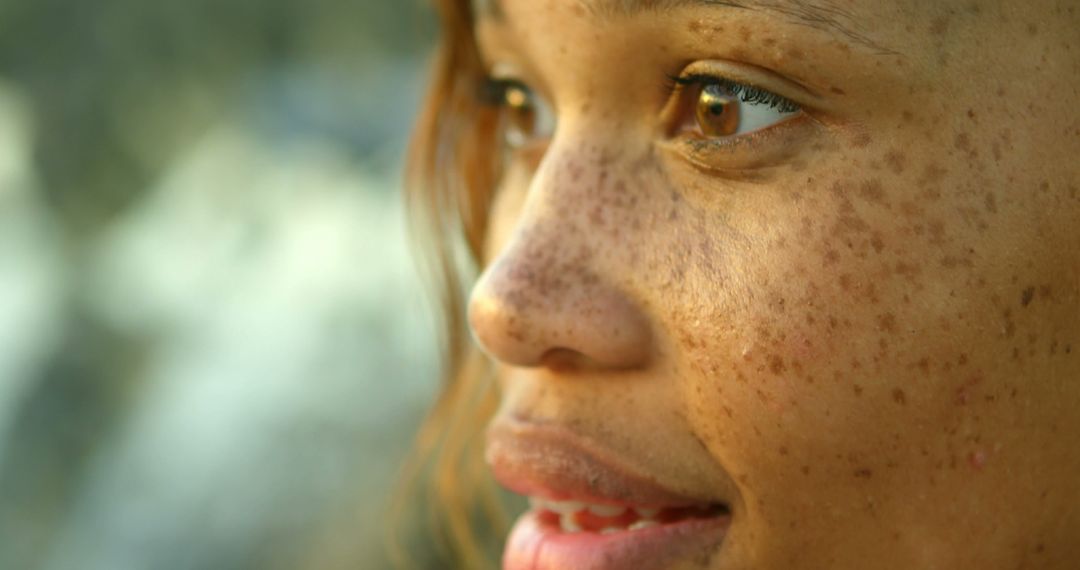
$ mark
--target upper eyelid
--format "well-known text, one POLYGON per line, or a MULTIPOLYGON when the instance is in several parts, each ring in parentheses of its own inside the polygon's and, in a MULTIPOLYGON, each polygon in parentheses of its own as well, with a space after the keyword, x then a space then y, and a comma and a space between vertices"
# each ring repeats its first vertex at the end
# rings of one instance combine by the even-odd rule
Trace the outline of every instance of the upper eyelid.
POLYGON ((754 65, 740 62, 738 63, 722 59, 696 61, 682 68, 678 75, 680 77, 695 76, 711 76, 770 92, 790 100, 802 107, 828 110, 832 105, 816 91, 801 83, 779 74, 769 69, 754 65))
POLYGON ((771 108, 783 106, 782 111, 789 112, 801 111, 803 106, 799 103, 783 95, 766 88, 751 83, 736 81, 722 76, 705 74, 690 74, 674 77, 669 75, 669 79, 675 86, 674 92, 687 87, 696 86, 704 87, 711 85, 718 85, 732 89, 740 100, 747 103, 768 102, 771 108), (762 101, 763 96, 773 99, 772 101, 762 101), (788 109, 789 105, 795 109, 788 109))

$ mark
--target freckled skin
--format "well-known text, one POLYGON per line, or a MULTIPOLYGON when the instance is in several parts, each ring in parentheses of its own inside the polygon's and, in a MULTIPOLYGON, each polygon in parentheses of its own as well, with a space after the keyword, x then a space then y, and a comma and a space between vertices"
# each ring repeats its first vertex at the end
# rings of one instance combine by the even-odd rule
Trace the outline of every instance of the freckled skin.
POLYGON ((476 339, 501 365, 502 419, 513 416, 563 423, 600 443, 667 486, 731 502, 735 520, 722 550, 679 567, 730 569, 1076 568, 1080 556, 1080 307, 1080 135, 1080 43, 1076 43, 1077 11, 1067 2, 997 3, 845 1, 846 8, 896 54, 869 54, 837 41, 799 41, 806 26, 775 31, 752 12, 690 9, 607 22, 559 0, 503 0, 510 33, 485 24, 479 31, 489 53, 519 53, 560 110, 558 129, 539 162, 511 162, 494 208, 488 243, 489 266, 473 293, 469 314, 476 339), (797 154, 747 177, 701 169, 664 147, 656 118, 665 99, 656 91, 672 61, 708 57, 747 61, 820 88, 829 108, 797 154), (579 46, 566 52, 548 49, 553 42, 579 46))

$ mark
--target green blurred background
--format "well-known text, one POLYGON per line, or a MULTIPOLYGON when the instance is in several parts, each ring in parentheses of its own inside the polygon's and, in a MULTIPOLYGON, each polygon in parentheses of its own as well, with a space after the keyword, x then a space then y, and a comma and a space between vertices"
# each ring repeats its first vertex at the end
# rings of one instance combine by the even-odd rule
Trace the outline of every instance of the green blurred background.
POLYGON ((421 0, 5 0, 0 12, 0 570, 253 569, 386 568, 379 517, 397 468, 436 384, 432 316, 411 260, 399 190, 402 153, 418 102, 434 30, 433 14, 421 0))

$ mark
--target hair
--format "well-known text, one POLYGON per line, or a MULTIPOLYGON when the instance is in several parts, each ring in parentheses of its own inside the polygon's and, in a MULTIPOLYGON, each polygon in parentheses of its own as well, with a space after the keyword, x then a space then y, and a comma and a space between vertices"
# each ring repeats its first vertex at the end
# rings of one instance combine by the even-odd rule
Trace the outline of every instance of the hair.
POLYGON ((406 554, 411 544, 403 542, 402 530, 410 527, 413 538, 426 537, 422 544, 436 544, 436 556, 451 567, 477 568, 494 566, 500 541, 509 524, 506 510, 483 461, 483 429, 499 403, 489 359, 470 340, 465 309, 467 293, 481 266, 491 198, 499 177, 499 162, 492 159, 499 112, 481 101, 480 90, 486 76, 476 48, 472 11, 468 0, 434 0, 441 22, 442 34, 435 54, 428 91, 411 140, 406 163, 406 202, 410 217, 411 234, 420 257, 421 271, 442 310, 441 331, 443 379, 440 395, 418 433, 391 511, 397 527, 391 539, 391 555, 397 565, 410 568, 418 562, 406 554), (419 503, 425 512, 417 513, 419 503))

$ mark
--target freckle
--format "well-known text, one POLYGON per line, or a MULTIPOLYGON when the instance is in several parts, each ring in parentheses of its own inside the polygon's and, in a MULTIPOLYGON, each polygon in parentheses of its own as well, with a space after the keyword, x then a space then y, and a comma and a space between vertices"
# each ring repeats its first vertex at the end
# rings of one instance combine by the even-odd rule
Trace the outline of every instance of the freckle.
POLYGON ((1032 286, 1024 289, 1021 294, 1021 306, 1026 307, 1030 304, 1034 297, 1035 292, 1035 288, 1032 286))
POLYGON ((886 153, 885 158, 886 163, 895 174, 900 174, 904 171, 906 164, 906 159, 903 153, 896 150, 893 150, 886 153))
POLYGON ((906 405, 906 396, 905 392, 901 389, 894 389, 892 394, 894 402, 900 405, 906 405))
POLYGON ((931 24, 929 30, 932 35, 937 36, 943 35, 947 30, 949 25, 949 21, 947 17, 942 16, 935 19, 931 24))
POLYGON ((1038 33, 1038 29, 1037 25, 1033 23, 1029 23, 1027 26, 1027 31, 1029 35, 1034 36, 1038 33))
POLYGON ((810 471, 810 467, 807 465, 803 465, 801 468, 801 472, 802 472, 804 476, 809 475, 810 471))
POLYGON ((872 470, 865 468, 862 468, 855 470, 854 475, 857 478, 868 479, 872 478, 872 470))
POLYGON ((783 446, 781 446, 778 451, 781 456, 785 456, 788 455, 788 451, 787 447, 783 446))
POLYGON ((854 394, 857 396, 861 396, 863 392, 863 388, 860 385, 856 384, 853 386, 854 394))
POLYGON ((779 375, 785 371, 786 367, 782 358, 776 355, 771 355, 769 358, 769 368, 772 373, 776 375, 779 375))
POLYGON ((971 145, 969 136, 965 133, 960 133, 956 135, 954 141, 954 145, 957 149, 965 151, 969 151, 971 149, 971 145))
POLYGON ((882 237, 879 233, 875 232, 870 241, 871 245, 874 249, 876 253, 880 254, 884 250, 884 245, 882 237))
POLYGON ((886 193, 880 181, 876 180, 868 180, 862 184, 859 190, 859 195, 866 200, 878 204, 883 204, 886 197, 886 193))
POLYGON ((825 265, 833 265, 839 261, 839 254, 836 250, 830 249, 825 253, 824 260, 825 258, 825 265))
POLYGON ((747 42, 752 38, 752 33, 749 27, 743 26, 739 30, 739 34, 743 42, 747 42))
POLYGON ((889 332, 896 332, 896 317, 891 313, 885 313, 877 317, 878 326, 879 330, 883 330, 889 332))
POLYGON ((862 132, 855 135, 853 139, 853 145, 857 148, 864 148, 872 142, 872 138, 869 133, 862 132))
POLYGON ((898 262, 895 266, 895 270, 896 274, 904 276, 911 277, 919 272, 919 267, 903 262, 898 262))
POLYGON ((984 196, 984 205, 987 212, 992 213, 997 213, 998 210, 997 205, 997 200, 996 196, 992 191, 988 191, 984 196))
POLYGON ((1045 181, 1043 181, 1040 185, 1039 189, 1043 192, 1045 192, 1049 191, 1050 187, 1049 182, 1045 181))

